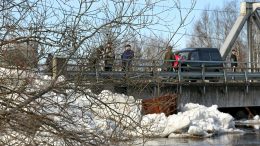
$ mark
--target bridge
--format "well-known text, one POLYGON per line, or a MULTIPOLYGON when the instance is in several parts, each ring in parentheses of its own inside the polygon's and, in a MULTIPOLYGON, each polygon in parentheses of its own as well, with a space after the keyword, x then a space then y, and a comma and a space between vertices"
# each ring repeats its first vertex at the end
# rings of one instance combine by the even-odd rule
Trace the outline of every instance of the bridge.
POLYGON ((220 107, 243 107, 260 106, 260 98, 258 97, 260 94, 260 68, 255 68, 249 67, 251 62, 239 62, 235 73, 231 67, 230 62, 222 61, 223 67, 206 67, 202 64, 210 62, 200 61, 202 65, 196 68, 192 67, 182 66, 181 64, 186 62, 181 61, 178 69, 174 71, 164 71, 163 60, 152 60, 136 59, 132 61, 133 65, 129 71, 122 71, 121 60, 114 60, 113 71, 104 71, 102 63, 96 64, 90 64, 86 63, 86 60, 77 58, 71 58, 71 61, 67 62, 65 67, 58 63, 65 62, 66 58, 54 58, 53 62, 54 66, 52 74, 55 76, 59 73, 63 74, 69 82, 74 82, 82 86, 87 86, 97 93, 105 89, 108 89, 115 92, 134 96, 134 97, 143 99, 146 98, 155 97, 171 93, 175 93, 179 94, 178 104, 183 104, 191 102, 197 103, 208 106, 216 104, 220 107), (212 72, 212 70, 218 70, 218 72, 212 72), (197 71, 188 71, 195 69, 197 71), (63 70, 60 69, 64 67, 63 70))

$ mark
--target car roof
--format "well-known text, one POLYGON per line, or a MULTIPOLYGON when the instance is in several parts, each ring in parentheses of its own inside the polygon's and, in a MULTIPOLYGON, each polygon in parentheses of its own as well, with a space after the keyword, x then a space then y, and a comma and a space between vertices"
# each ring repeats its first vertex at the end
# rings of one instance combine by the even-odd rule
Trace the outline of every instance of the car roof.
POLYGON ((178 50, 174 51, 175 53, 184 52, 190 51, 201 50, 206 50, 206 49, 210 50, 210 49, 214 50, 218 50, 218 48, 185 48, 178 50))

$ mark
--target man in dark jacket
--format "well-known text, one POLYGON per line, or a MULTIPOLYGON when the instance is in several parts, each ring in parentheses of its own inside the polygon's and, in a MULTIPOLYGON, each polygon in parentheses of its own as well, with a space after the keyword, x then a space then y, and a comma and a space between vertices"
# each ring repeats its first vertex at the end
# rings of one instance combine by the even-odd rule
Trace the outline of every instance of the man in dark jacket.
POLYGON ((131 50, 131 44, 130 46, 129 44, 125 46, 125 50, 121 56, 122 62, 122 71, 129 71, 131 69, 132 65, 132 60, 134 57, 134 52, 135 51, 131 50))

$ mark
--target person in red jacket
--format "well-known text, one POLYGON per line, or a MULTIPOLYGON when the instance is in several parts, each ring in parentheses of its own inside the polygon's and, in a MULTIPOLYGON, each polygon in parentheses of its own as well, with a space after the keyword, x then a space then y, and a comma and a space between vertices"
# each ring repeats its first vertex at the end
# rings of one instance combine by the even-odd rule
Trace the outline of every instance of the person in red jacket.
POLYGON ((174 62, 173 60, 172 65, 175 71, 176 70, 177 72, 178 69, 179 61, 181 57, 179 54, 173 54, 174 62))

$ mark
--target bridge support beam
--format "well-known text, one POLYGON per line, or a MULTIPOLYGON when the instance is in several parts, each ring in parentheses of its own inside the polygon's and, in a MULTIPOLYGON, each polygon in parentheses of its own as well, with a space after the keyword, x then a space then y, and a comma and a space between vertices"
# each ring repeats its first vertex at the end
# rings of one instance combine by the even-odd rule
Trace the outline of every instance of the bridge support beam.
POLYGON ((198 83, 184 84, 180 86, 179 84, 160 85, 160 93, 158 96, 157 89, 157 84, 152 84, 147 86, 141 91, 137 90, 137 86, 127 86, 127 94, 133 96, 137 98, 143 99, 161 96, 167 94, 172 94, 176 93, 179 94, 178 103, 178 107, 187 103, 196 103, 207 106, 216 105, 220 107, 245 107, 260 106, 260 84, 252 83, 250 82, 246 84, 242 82, 240 83, 217 84, 215 83, 198 83), (181 93, 180 91, 181 88, 181 93))
POLYGON ((180 93, 180 98, 178 101, 179 104, 184 104, 192 102, 192 103, 196 103, 208 106, 214 105, 214 104, 219 106, 220 107, 242 107, 259 106, 260 104, 260 97, 259 99, 260 91, 260 86, 258 85, 251 85, 247 86, 243 83, 239 84, 232 84, 225 86, 207 85, 205 89, 205 93, 204 94, 201 90, 205 86, 201 85, 191 85, 183 86, 183 91, 181 95, 180 93), (243 89, 245 90, 240 90, 243 89))

